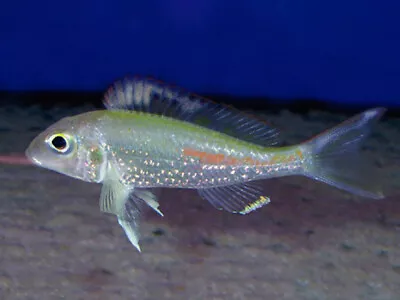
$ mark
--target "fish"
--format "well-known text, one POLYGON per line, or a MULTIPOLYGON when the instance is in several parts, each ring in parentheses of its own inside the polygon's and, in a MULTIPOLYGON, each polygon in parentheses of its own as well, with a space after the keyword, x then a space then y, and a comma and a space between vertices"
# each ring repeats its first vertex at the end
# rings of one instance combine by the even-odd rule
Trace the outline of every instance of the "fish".
POLYGON ((387 108, 380 107, 369 109, 310 139, 294 145, 281 145, 280 131, 265 121, 227 105, 220 103, 146 76, 133 76, 114 81, 103 96, 104 109, 94 110, 63 118, 51 125, 32 140, 25 152, 26 157, 35 165, 87 182, 101 184, 99 204, 101 212, 114 215, 132 245, 140 252, 140 219, 144 207, 150 207, 162 217, 158 199, 152 191, 153 188, 180 188, 197 190, 199 195, 217 209, 238 214, 245 215, 270 203, 270 198, 261 186, 264 179, 296 175, 308 177, 361 197, 380 199, 384 197, 378 178, 369 161, 361 155, 360 148, 375 124, 385 112, 387 108))

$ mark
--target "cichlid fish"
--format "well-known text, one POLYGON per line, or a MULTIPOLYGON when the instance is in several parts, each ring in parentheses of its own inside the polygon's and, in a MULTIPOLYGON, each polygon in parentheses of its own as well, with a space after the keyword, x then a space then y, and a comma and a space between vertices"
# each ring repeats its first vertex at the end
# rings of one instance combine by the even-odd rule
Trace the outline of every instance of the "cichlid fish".
POLYGON ((385 112, 384 108, 370 109, 307 141, 293 146, 277 147, 278 131, 262 121, 247 115, 233 108, 212 102, 206 99, 163 84, 150 78, 134 77, 115 82, 106 93, 103 100, 106 110, 98 110, 64 118, 52 125, 34 139, 26 151, 26 156, 36 165, 88 182, 102 183, 100 202, 101 211, 115 215, 131 243, 140 251, 138 223, 142 204, 147 204, 162 216, 157 199, 148 189, 154 187, 168 187, 196 189, 201 196, 217 208, 233 213, 246 214, 268 203, 270 199, 262 191, 258 184, 260 179, 292 175, 307 176, 360 196, 374 198, 383 198, 376 176, 366 168, 366 161, 360 160, 359 145, 368 135, 372 126, 385 112))

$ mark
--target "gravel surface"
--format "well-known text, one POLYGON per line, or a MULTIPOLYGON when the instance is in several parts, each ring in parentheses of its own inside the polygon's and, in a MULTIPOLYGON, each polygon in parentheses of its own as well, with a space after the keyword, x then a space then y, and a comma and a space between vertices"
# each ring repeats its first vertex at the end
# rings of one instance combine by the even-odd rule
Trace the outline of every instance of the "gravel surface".
MULTIPOLYGON (((234 215, 214 209, 193 191, 174 189, 156 189, 165 218, 149 210, 145 215, 141 226, 142 240, 142 253, 138 253, 129 243, 114 217, 100 213, 98 206, 100 185, 86 183, 36 167, 26 166, 0 165, 0 299, 186 299, 211 299, 348 300, 363 299, 400 300, 400 226, 399 171, 400 119, 391 118, 380 123, 363 150, 377 168, 384 169, 387 199, 379 200, 366 200, 345 193, 321 183, 299 177, 276 179, 264 181, 272 202, 269 205, 247 216, 234 215)), ((38 107, 21 108, 16 106, 0 108, 0 153, 5 154, 23 151, 35 135, 62 116, 89 110, 92 107, 42 109, 38 107)), ((300 142, 343 120, 348 116, 319 111, 313 111, 303 115, 282 111, 276 114, 261 116, 281 128, 286 143, 300 142)))

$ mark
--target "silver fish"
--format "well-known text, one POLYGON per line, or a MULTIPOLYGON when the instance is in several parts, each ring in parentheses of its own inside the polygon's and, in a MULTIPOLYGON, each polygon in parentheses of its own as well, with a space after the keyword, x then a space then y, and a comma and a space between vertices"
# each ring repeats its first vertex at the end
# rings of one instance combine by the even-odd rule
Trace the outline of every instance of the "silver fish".
POLYGON ((100 202, 101 211, 115 215, 131 243, 140 251, 138 223, 142 204, 146 204, 162 215, 157 199, 148 189, 154 187, 171 187, 196 189, 201 196, 217 208, 234 213, 246 214, 270 202, 258 184, 261 179, 293 175, 303 175, 326 183, 351 193, 370 198, 383 198, 378 180, 366 167, 368 162, 360 158, 359 147, 368 135, 372 126, 385 112, 384 108, 370 109, 311 139, 297 145, 278 147, 278 131, 264 122, 230 107, 215 103, 204 98, 164 84, 149 78, 134 77, 115 82, 105 94, 104 101, 106 110, 98 110, 64 118, 52 125, 34 139, 26 151, 26 155, 34 164, 88 182, 102 183, 100 202))

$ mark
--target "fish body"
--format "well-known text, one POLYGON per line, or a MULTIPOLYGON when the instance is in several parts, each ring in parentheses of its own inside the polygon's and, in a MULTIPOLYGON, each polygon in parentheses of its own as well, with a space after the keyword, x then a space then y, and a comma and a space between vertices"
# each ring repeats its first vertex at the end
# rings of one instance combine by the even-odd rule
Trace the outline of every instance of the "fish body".
POLYGON ((162 215, 156 198, 148 189, 153 187, 186 188, 198 190, 199 194, 217 208, 234 213, 246 214, 270 202, 259 186, 260 179, 293 175, 307 176, 359 195, 374 198, 383 197, 378 184, 364 169, 364 162, 359 162, 358 148, 369 132, 372 124, 379 119, 384 112, 383 108, 371 109, 310 140, 297 145, 282 147, 277 147, 277 131, 265 123, 239 111, 165 85, 147 78, 134 78, 116 82, 105 94, 104 103, 107 109, 89 112, 63 119, 52 125, 32 141, 26 152, 27 157, 38 165, 81 180, 103 184, 100 199, 100 209, 104 212, 115 214, 132 244, 140 251, 138 225, 141 209, 141 203, 145 203, 162 215))
MULTIPOLYGON (((251 180, 294 174, 299 170, 305 159, 304 152, 301 146, 289 147, 274 149, 247 142, 194 124, 156 115, 125 111, 114 111, 100 110, 79 115, 75 117, 82 124, 90 122, 89 132, 83 125, 83 130, 79 135, 83 137, 88 136, 93 140, 93 132, 96 132, 94 140, 99 141, 102 154, 109 165, 114 168, 123 184, 139 188, 160 187, 197 188, 215 187, 244 182, 251 180)), ((100 176, 82 178, 88 181, 101 182, 104 178, 106 172, 102 172, 100 176)))

